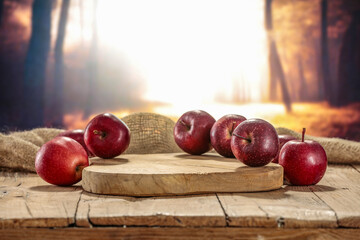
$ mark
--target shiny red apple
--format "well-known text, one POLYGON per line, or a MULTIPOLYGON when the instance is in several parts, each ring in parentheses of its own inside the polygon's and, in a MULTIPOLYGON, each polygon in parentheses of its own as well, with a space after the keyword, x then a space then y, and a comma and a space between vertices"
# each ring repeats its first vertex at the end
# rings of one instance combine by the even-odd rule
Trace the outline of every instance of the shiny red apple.
POLYGON ((284 173, 285 179, 289 182, 294 185, 312 185, 316 184, 321 180, 324 175, 326 171, 327 165, 327 158, 326 153, 322 146, 317 142, 308 140, 304 141, 305 129, 303 129, 302 137, 302 141, 294 140, 290 141, 285 144, 282 148, 279 155, 279 163, 284 169, 284 173))
POLYGON ((82 177, 82 169, 89 165, 88 156, 84 148, 78 142, 73 139, 66 137, 56 137, 42 146, 37 153, 35 160, 35 167, 36 171, 41 178, 47 182, 56 185, 60 185, 65 186, 74 184, 80 181, 82 177))
POLYGON ((277 133, 274 127, 268 122, 264 120, 260 119, 250 119, 242 122, 237 126, 233 132, 231 139, 231 148, 233 153, 236 158, 245 164, 252 167, 258 167, 263 166, 271 162, 276 156, 278 152, 279 146, 279 142, 277 133))
POLYGON ((210 132, 211 128, 215 122, 215 119, 208 113, 204 111, 200 110, 193 110, 185 113, 179 118, 175 125, 174 130, 174 137, 175 141, 180 148, 184 151, 190 154, 196 155, 200 155, 212 149, 210 141, 210 132))
POLYGON ((57 136, 62 136, 69 137, 80 143, 83 146, 87 153, 89 157, 93 157, 94 156, 89 150, 86 145, 84 141, 84 130, 78 129, 74 130, 68 130, 61 133, 57 136))
POLYGON ((233 158, 234 156, 231 149, 231 145, 230 145, 232 133, 237 126, 242 122, 246 120, 246 118, 240 115, 233 114, 229 114, 222 117, 214 123, 214 124, 211 129, 210 134, 211 143, 214 149, 221 155, 225 157, 233 158))
POLYGON ((277 155, 274 159, 274 160, 271 161, 274 163, 278 163, 279 153, 281 149, 285 143, 292 140, 296 140, 297 139, 293 136, 289 135, 278 135, 279 141, 279 151, 277 155))
POLYGON ((90 121, 86 127, 84 136, 84 140, 87 147, 93 154, 99 157, 107 159, 116 157, 122 153, 128 148, 130 141, 130 131, 126 124, 121 120, 114 115, 110 113, 105 113, 96 116, 90 121))

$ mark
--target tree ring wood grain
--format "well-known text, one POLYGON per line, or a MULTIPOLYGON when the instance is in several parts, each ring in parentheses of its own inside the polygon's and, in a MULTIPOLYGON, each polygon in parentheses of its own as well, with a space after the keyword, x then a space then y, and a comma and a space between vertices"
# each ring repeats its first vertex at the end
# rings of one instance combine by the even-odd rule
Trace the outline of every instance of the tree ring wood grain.
POLYGON ((255 168, 247 166, 235 159, 224 158, 219 155, 211 153, 199 156, 194 156, 181 153, 169 153, 167 154, 144 154, 140 155, 130 154, 123 155, 111 160, 106 160, 98 158, 91 159, 91 165, 83 170, 82 186, 86 191, 99 194, 103 194, 133 196, 154 196, 195 194, 225 192, 252 192, 273 190, 280 188, 283 184, 283 169, 280 165, 271 163, 263 167, 259 167, 255 168))

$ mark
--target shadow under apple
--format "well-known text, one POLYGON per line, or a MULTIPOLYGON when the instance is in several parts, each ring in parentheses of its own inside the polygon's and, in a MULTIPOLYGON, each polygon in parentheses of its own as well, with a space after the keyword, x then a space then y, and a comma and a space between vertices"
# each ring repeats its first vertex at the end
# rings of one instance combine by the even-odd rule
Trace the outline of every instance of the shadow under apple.
POLYGON ((71 186, 66 186, 48 185, 43 185, 33 186, 29 188, 30 191, 41 192, 74 192, 81 191, 83 190, 81 186, 82 185, 78 185, 79 183, 78 184, 71 186))
POLYGON ((128 159, 124 158, 117 157, 112 159, 110 159, 96 158, 98 157, 89 159, 89 164, 90 166, 95 165, 119 165, 128 163, 129 161, 128 159))
POLYGON ((318 185, 300 186, 290 185, 286 185, 286 187, 285 187, 288 191, 305 192, 330 192, 338 190, 338 188, 331 187, 331 186, 322 185, 318 185))
POLYGON ((234 199, 239 196, 246 198, 253 199, 266 199, 277 200, 290 197, 289 196, 289 194, 285 193, 288 191, 283 187, 279 188, 281 189, 265 191, 258 192, 254 192, 236 193, 217 193, 218 196, 229 197, 235 197, 234 199))
POLYGON ((232 162, 237 159, 233 158, 226 158, 214 153, 215 154, 207 153, 209 154, 196 155, 192 155, 184 153, 182 154, 175 155, 176 158, 185 159, 205 160, 212 160, 224 162, 232 162))

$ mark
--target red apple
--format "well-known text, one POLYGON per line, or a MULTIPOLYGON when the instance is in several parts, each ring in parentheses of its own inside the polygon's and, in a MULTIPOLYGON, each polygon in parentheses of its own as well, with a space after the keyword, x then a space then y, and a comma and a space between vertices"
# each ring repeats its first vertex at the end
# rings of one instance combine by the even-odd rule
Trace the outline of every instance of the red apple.
POLYGON ((57 136, 62 136, 69 137, 73 139, 82 145, 86 151, 89 157, 93 157, 94 156, 88 149, 84 141, 84 130, 78 129, 76 130, 68 130, 61 133, 57 136))
POLYGON ((274 163, 278 163, 279 153, 281 149, 285 143, 292 140, 296 140, 297 139, 293 136, 289 135, 278 135, 279 141, 279 151, 277 155, 272 161, 274 163))
POLYGON ((215 150, 221 155, 225 157, 229 157, 233 158, 234 156, 231 149, 231 145, 230 145, 232 133, 237 126, 242 122, 246 120, 246 118, 240 115, 233 114, 229 114, 222 117, 214 123, 214 124, 211 129, 210 134, 211 143, 215 150))
POLYGON ((121 120, 112 114, 108 113, 98 115, 91 120, 86 127, 84 136, 84 140, 87 147, 93 154, 99 157, 108 159, 109 158, 113 158, 119 155, 125 151, 128 147, 130 142, 130 131, 126 124, 121 120))
POLYGON ((233 153, 236 158, 245 164, 252 167, 256 167, 263 166, 271 162, 276 156, 278 152, 279 146, 279 142, 277 133, 274 127, 268 122, 264 120, 260 119, 250 119, 244 121, 237 126, 233 132, 231 139, 231 148, 233 153))
POLYGON ((215 119, 211 115, 204 111, 198 110, 193 110, 185 113, 180 117, 175 125, 174 130, 174 137, 175 141, 180 148, 184 151, 190 154, 196 155, 200 155, 212 149, 210 141, 210 132, 211 128, 215 122, 215 119))
POLYGON ((325 173, 327 166, 327 158, 326 153, 322 146, 317 142, 308 140, 304 141, 305 129, 304 127, 301 141, 293 140, 286 143, 281 150, 279 156, 279 164, 284 167, 284 171, 285 179, 294 185, 313 185, 317 183, 321 180, 325 173))
POLYGON ((76 141, 70 138, 66 137, 56 137, 42 146, 37 153, 35 160, 35 167, 36 171, 41 178, 47 182, 52 184, 65 186, 74 184, 80 181, 82 177, 82 169, 89 165, 88 156, 86 152, 82 146, 76 141))

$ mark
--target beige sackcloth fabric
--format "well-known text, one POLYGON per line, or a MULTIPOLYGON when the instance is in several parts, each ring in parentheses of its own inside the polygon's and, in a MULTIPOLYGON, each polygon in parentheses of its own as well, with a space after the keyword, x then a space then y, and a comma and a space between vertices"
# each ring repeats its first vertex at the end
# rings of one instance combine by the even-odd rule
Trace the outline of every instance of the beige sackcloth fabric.
MULTIPOLYGON (((131 132, 131 139, 129 147, 125 153, 130 154, 141 154, 162 153, 181 152, 174 140, 173 135, 174 121, 162 115, 150 113, 135 113, 127 116, 122 119, 128 126, 131 132)), ((35 172, 34 162, 36 153, 42 145, 56 136, 65 130, 49 128, 38 128, 30 131, 14 132, 7 134, 0 134, 0 168, 3 170, 35 172)), ((306 135, 304 139, 309 139, 317 141, 323 146, 327 154, 329 163, 360 163, 360 143, 352 141, 336 138, 315 137, 306 135)), ((300 139, 302 134, 285 128, 276 128, 278 134, 288 134, 296 137, 300 139)))

